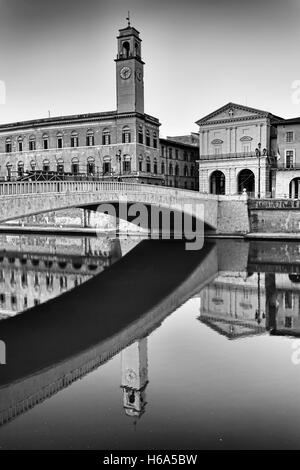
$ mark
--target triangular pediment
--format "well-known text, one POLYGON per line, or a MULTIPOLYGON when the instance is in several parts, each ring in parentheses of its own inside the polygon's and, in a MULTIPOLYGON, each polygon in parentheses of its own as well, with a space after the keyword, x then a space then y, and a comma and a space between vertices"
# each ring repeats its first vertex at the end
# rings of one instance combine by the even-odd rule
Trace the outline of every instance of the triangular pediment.
POLYGON ((247 118, 251 119, 267 117, 271 117, 272 115, 265 111, 245 106, 230 102, 224 106, 209 114, 197 121, 197 124, 200 125, 211 124, 224 121, 224 122, 242 120, 247 120, 247 118))
POLYGON ((227 321, 217 316, 207 315, 202 314, 198 319, 204 324, 215 331, 223 336, 225 336, 229 339, 237 339, 243 337, 251 336, 260 334, 265 333, 265 328, 259 326, 253 322, 243 322, 241 321, 228 319, 227 321))

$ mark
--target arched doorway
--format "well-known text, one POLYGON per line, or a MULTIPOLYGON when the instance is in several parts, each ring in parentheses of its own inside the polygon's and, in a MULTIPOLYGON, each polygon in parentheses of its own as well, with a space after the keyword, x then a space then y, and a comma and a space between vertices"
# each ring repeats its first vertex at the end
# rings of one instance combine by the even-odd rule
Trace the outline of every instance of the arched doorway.
POLYGON ((216 170, 211 174, 210 179, 210 193, 212 194, 225 195, 225 176, 223 172, 218 170, 216 170))
POLYGON ((300 178, 298 177, 299 178, 294 178, 290 181, 289 188, 289 197, 294 199, 298 199, 300 196, 300 178))
POLYGON ((238 193, 243 193, 243 190, 246 189, 247 193, 254 193, 255 191, 255 178, 254 174, 251 170, 247 169, 241 170, 238 176, 238 193))

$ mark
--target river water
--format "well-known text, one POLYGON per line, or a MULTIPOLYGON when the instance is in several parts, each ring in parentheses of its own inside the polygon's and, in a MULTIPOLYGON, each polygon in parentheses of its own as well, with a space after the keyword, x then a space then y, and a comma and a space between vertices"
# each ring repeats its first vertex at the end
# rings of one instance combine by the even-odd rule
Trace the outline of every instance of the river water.
POLYGON ((184 243, 102 237, 63 237, 2 234, 0 240, 0 338, 6 348, 1 350, 0 381, 0 448, 8 449, 299 449, 300 415, 300 243, 227 240, 207 240, 201 252, 185 251, 184 243))

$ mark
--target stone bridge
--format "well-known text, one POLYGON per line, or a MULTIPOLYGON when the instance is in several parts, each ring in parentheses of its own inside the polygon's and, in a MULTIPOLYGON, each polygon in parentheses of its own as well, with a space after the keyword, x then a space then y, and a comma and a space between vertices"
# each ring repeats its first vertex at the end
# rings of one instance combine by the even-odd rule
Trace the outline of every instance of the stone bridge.
POLYGON ((208 229, 220 233, 247 233, 249 229, 247 196, 219 196, 174 188, 134 183, 95 181, 43 181, 41 182, 22 182, 0 183, 0 223, 25 216, 77 207, 96 210, 100 204, 109 204, 116 208, 116 216, 133 222, 137 215, 136 213, 130 220, 128 213, 119 210, 120 206, 126 202, 129 208, 138 203, 150 208, 155 207, 175 213, 187 214, 202 221, 208 229))

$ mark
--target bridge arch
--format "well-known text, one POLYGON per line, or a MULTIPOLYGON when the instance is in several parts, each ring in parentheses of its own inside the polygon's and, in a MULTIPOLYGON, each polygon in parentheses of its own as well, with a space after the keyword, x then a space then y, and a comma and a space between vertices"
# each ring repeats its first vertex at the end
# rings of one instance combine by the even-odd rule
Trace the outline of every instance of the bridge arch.
POLYGON ((212 230, 217 229, 218 217, 218 197, 211 195, 203 195, 195 191, 178 189, 144 184, 116 182, 88 181, 47 181, 45 182, 34 182, 0 183, 0 222, 37 214, 71 208, 89 208, 95 211, 99 204, 111 204, 115 207, 123 201, 131 205, 138 203, 150 207, 155 207, 168 210, 174 213, 183 213, 202 221, 212 230))

